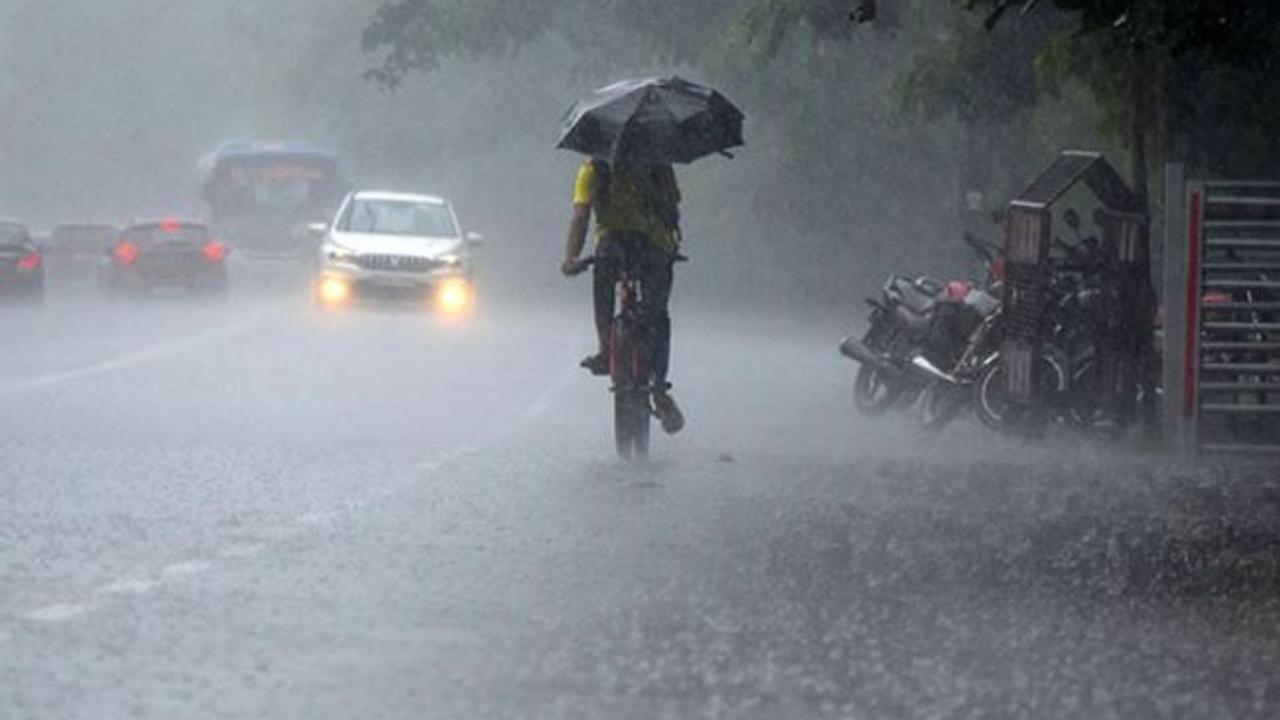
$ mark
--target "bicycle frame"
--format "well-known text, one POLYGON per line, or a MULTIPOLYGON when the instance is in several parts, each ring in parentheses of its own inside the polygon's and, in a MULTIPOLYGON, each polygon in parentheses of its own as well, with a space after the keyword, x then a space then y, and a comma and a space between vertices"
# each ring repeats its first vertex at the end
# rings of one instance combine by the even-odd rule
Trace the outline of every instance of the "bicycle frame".
POLYGON ((624 266, 620 271, 617 286, 617 308, 611 330, 610 374, 614 390, 651 390, 651 352, 650 331, 645 322, 643 288, 641 279, 624 266))

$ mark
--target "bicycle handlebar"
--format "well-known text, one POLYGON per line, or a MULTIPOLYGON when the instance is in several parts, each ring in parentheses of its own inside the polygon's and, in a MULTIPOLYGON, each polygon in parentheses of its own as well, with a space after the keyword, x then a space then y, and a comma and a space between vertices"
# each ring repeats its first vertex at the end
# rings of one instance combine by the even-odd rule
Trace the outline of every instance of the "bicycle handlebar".
MULTIPOLYGON (((571 276, 575 276, 584 272, 598 262, 598 257, 594 255, 590 255, 577 259, 572 266, 571 276)), ((690 258, 678 252, 672 259, 672 263, 679 263, 688 262, 690 258)))

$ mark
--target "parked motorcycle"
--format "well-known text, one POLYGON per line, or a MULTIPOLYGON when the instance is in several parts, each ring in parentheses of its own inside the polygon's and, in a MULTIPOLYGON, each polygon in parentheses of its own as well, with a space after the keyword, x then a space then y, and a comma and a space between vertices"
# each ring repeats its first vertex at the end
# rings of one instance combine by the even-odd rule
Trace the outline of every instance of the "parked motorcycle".
POLYGON ((988 274, 988 287, 978 288, 969 281, 942 282, 932 278, 891 275, 882 286, 879 299, 866 299, 871 309, 867 331, 863 337, 849 336, 840 345, 840 353, 860 364, 854 386, 855 405, 867 416, 879 415, 897 405, 910 404, 934 379, 931 369, 953 366, 964 350, 965 340, 984 317, 999 307, 991 289, 1002 274, 998 251, 991 245, 966 234, 965 240, 981 258, 988 274))

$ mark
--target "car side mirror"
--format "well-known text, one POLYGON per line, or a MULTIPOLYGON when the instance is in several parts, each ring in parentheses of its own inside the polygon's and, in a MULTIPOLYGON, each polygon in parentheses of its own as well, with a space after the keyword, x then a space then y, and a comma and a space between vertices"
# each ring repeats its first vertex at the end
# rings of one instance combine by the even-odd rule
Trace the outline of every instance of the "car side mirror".
POLYGON ((479 246, 484 244, 485 240, 483 235, 477 232, 472 231, 465 234, 465 239, 467 244, 473 246, 479 246))

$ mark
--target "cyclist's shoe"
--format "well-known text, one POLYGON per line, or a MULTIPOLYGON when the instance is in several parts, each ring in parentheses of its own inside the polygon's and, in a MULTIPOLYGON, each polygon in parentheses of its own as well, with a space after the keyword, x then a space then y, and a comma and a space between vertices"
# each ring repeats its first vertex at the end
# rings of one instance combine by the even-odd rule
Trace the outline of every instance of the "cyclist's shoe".
POLYGON ((608 353, 599 353, 585 358, 580 362, 580 366, 586 369, 594 376, 606 376, 610 374, 610 365, 608 353))
POLYGON ((670 394, 664 391, 654 391, 653 400, 654 413, 658 418, 664 432, 668 434, 676 434, 684 427, 685 421, 683 414, 670 394))

